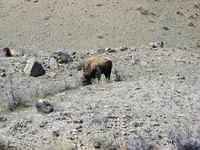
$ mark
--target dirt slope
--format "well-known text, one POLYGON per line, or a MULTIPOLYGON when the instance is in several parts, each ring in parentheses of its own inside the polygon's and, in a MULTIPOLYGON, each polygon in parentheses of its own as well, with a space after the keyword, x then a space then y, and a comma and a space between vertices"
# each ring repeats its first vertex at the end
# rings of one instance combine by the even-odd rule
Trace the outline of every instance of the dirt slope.
MULTIPOLYGON (((28 55, 21 58, 8 58, 0 57, 0 70, 5 70, 6 75, 12 74, 14 87, 23 100, 31 103, 30 107, 26 108, 19 107, 14 112, 0 113, 0 134, 9 140, 9 149, 29 150, 50 149, 60 142, 70 149, 75 145, 80 149, 94 149, 95 138, 105 141, 112 140, 120 146, 124 145, 128 138, 142 136, 145 140, 166 148, 159 148, 165 150, 168 145, 174 146, 170 137, 181 127, 187 127, 192 128, 199 125, 200 121, 199 116, 199 98, 200 94, 199 90, 200 58, 199 54, 200 46, 200 4, 198 0, 97 0, 90 1, 86 0, 79 1, 75 0, 0 0, 0 48, 7 47, 23 50, 28 55), (112 58, 113 62, 112 80, 107 84, 103 79, 102 83, 85 86, 77 86, 77 81, 82 73, 77 67, 82 61, 92 55, 105 55, 112 58), (24 67, 29 56, 40 57, 40 61, 45 67, 47 74, 34 79, 23 74, 24 67), (69 53, 76 52, 76 60, 70 64, 58 65, 58 69, 52 69, 49 65, 49 56, 56 50, 62 50, 69 53), (40 114, 35 107, 35 101, 39 99, 47 100, 55 107, 55 111, 49 114, 40 114), (164 48, 151 49, 148 44, 155 40, 164 40, 164 48), (117 69, 122 81, 115 82, 117 69), (100 48, 111 47, 111 51, 100 48), (126 45, 128 49, 119 49, 126 45), (69 86, 74 88, 65 88, 69 86)), ((1 108, 5 108, 7 104, 6 92, 9 84, 9 76, 1 76, 0 81, 1 108)), ((56 146, 53 150, 61 150, 56 146)), ((0 149, 2 140, 0 136, 0 149)))
POLYGON ((9 46, 15 48, 24 48, 29 51, 42 51, 40 52, 54 51, 58 49, 65 49, 69 51, 74 50, 93 49, 105 47, 136 46, 145 45, 154 40, 161 40, 166 41, 168 47, 192 47, 196 49, 199 39, 200 21, 199 17, 200 13, 200 8, 198 0, 131 0, 120 1, 118 0, 102 0, 100 1, 96 0, 90 1, 84 0, 80 1, 74 0, 62 0, 58 1, 54 0, 50 1, 46 0, 41 1, 35 0, 15 0, 9 1, 5 0, 1 0, 0 5, 0 27, 1 31, 0 40, 0 47, 4 47, 9 46))

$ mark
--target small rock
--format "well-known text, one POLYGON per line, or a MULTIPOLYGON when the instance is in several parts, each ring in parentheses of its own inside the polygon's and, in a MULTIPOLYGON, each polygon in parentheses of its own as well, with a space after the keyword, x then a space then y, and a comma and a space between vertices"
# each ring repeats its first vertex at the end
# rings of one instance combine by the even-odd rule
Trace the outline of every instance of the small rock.
POLYGON ((36 107, 38 111, 38 112, 49 113, 53 112, 54 110, 54 108, 52 104, 51 104, 47 101, 41 100, 41 99, 36 102, 36 107))
POLYGON ((191 22, 187 25, 190 27, 195 27, 195 25, 191 22))
POLYGON ((53 136, 58 137, 60 136, 60 134, 59 130, 56 130, 52 132, 53 136))
POLYGON ((0 116, 0 122, 8 121, 7 120, 7 118, 3 116, 0 116))
POLYGON ((93 147, 97 149, 101 148, 101 142, 95 141, 97 142, 94 142, 93 146, 95 146, 93 147))
POLYGON ((194 4, 194 8, 196 9, 200 9, 200 3, 196 3, 198 4, 194 4))
POLYGON ((123 47, 119 49, 121 50, 119 51, 125 51, 129 49, 127 47, 123 47))
POLYGON ((161 28, 164 30, 167 31, 169 30, 169 28, 165 26, 161 28))
POLYGON ((81 119, 79 120, 74 120, 73 123, 80 124, 84 123, 83 122, 83 120, 81 119))
POLYGON ((0 73, 1 78, 2 77, 6 77, 6 73, 4 72, 2 73, 0 73))
POLYGON ((47 121, 42 121, 39 125, 40 129, 41 128, 45 127, 48 123, 47 121))
POLYGON ((39 2, 39 0, 35 0, 32 2, 37 3, 39 2))
POLYGON ((145 9, 142 7, 138 7, 136 10, 140 12, 140 14, 145 15, 149 15, 149 11, 145 9))
POLYGON ((6 70, 4 69, 0 69, 0 77, 6 77, 6 70))
POLYGON ((164 46, 164 42, 162 41, 159 41, 155 42, 150 42, 149 45, 153 48, 163 48, 164 46))
POLYGON ((184 16, 183 12, 179 11, 176 12, 177 15, 184 16))
POLYGON ((52 57, 55 58, 58 63, 68 63, 73 61, 72 57, 68 54, 60 51, 58 52, 56 52, 52 54, 52 57))
POLYGON ((57 62, 55 58, 50 58, 49 63, 50 69, 54 70, 58 68, 58 66, 57 62))
POLYGON ((134 123, 134 127, 138 128, 136 127, 142 127, 144 123, 142 122, 136 122, 134 123))
POLYGON ((115 53, 117 51, 114 49, 108 48, 104 49, 109 53, 115 53))
POLYGON ((45 71, 41 64, 34 59, 36 58, 32 58, 28 60, 26 65, 24 69, 24 72, 30 76, 36 77, 41 76, 45 74, 45 71))

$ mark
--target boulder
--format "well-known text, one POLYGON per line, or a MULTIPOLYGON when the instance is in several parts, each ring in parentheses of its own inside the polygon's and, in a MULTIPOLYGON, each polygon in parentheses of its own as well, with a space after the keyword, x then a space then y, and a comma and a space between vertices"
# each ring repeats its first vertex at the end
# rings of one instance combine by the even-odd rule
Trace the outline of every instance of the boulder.
POLYGON ((36 58, 32 58, 28 60, 26 65, 24 69, 24 72, 30 76, 36 77, 41 76, 45 74, 45 71, 43 67, 39 62, 34 59, 36 58))
POLYGON ((65 53, 60 51, 58 52, 54 52, 52 55, 53 59, 54 57, 58 63, 68 63, 73 61, 72 57, 67 53, 65 53))

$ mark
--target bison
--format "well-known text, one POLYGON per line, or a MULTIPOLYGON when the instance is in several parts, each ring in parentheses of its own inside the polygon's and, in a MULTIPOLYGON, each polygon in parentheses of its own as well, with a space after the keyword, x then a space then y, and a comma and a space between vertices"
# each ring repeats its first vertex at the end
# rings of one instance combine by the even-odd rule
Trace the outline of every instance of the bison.
POLYGON ((106 80, 110 80, 110 77, 112 69, 112 60, 110 58, 102 56, 93 56, 89 58, 85 63, 83 67, 83 79, 84 77, 83 83, 87 84, 91 84, 91 80, 97 78, 99 83, 101 78, 101 74, 104 74, 106 79, 106 80))

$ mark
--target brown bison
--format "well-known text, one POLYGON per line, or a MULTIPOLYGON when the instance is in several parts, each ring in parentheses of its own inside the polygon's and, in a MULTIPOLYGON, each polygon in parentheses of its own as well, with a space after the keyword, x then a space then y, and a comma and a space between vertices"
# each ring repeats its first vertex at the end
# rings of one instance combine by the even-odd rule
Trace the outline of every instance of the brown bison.
POLYGON ((23 54, 14 50, 12 50, 8 48, 3 48, 3 52, 6 57, 12 57, 19 56, 23 56, 23 54))
POLYGON ((102 56, 93 56, 89 58, 85 63, 83 67, 83 76, 85 80, 83 82, 90 84, 92 79, 96 79, 97 78, 99 82, 101 78, 101 74, 104 74, 106 79, 109 80, 110 80, 110 77, 112 69, 112 60, 109 58, 102 56))

